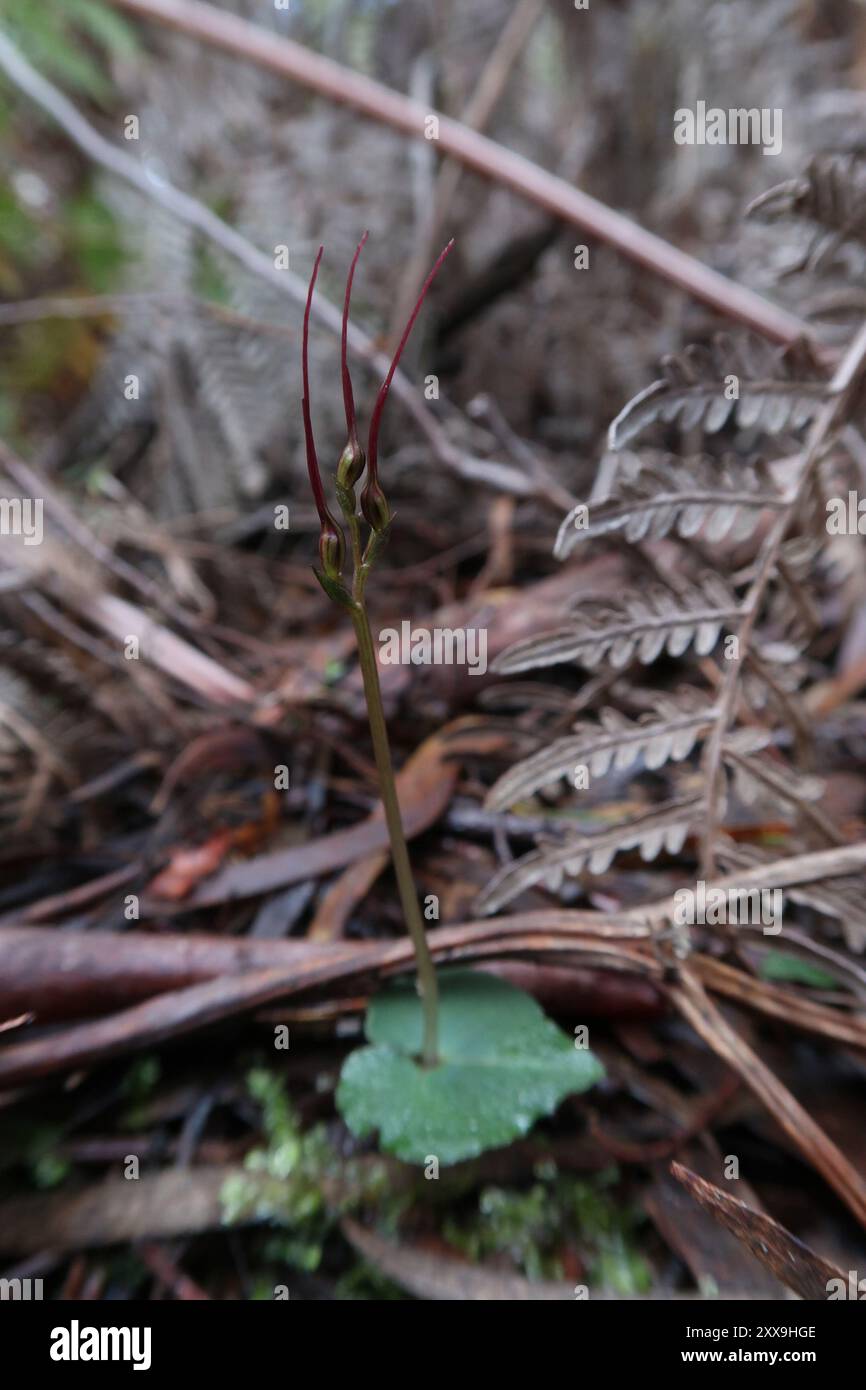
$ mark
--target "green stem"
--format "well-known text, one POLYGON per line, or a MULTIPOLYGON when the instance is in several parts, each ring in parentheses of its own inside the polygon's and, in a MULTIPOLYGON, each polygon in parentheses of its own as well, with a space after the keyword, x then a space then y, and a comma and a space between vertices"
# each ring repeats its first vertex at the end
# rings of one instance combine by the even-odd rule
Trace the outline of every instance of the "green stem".
POLYGON ((438 1060, 438 983, 424 928, 412 873, 399 807, 383 707, 374 647, 362 591, 351 610, 357 640, 369 721, 393 861, 404 918, 414 946, 424 1022, 422 1059, 424 1066, 435 1066, 438 1060))
POLYGON ((354 585, 354 596, 357 600, 362 596, 363 583, 359 591, 358 585, 363 567, 363 559, 361 551, 361 540, 359 519, 357 515, 354 488, 350 487, 342 487, 338 482, 337 489, 337 495, 350 537, 350 545, 353 563, 354 585))

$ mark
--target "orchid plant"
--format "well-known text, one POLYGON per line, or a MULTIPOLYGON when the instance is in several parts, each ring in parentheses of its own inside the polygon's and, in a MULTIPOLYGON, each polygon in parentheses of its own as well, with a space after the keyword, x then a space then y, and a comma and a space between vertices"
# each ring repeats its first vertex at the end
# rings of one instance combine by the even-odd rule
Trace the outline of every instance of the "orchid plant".
POLYGON ((334 483, 345 531, 329 508, 319 466, 311 417, 309 379, 309 334, 312 300, 324 249, 318 248, 304 314, 302 353, 302 412, 309 479, 320 523, 318 580, 329 597, 348 612, 355 630, 371 735, 401 906, 414 949, 417 971, 417 993, 401 982, 376 996, 368 1009, 365 1027, 370 1046, 352 1051, 343 1068, 336 1099, 347 1124, 360 1137, 378 1129, 383 1146, 408 1161, 452 1163, 509 1141, 526 1131, 538 1116, 550 1112, 567 1093, 584 1090, 602 1076, 602 1067, 586 1048, 573 1046, 530 997, 493 975, 456 968, 437 976, 425 932, 400 813, 366 597, 367 579, 389 536, 393 516, 378 477, 378 446, 382 417, 393 377, 429 288, 454 243, 445 246, 424 283, 373 405, 365 454, 359 439, 347 346, 351 294, 357 263, 368 237, 365 232, 356 250, 347 276, 342 319, 341 370, 347 441, 338 461, 334 483), (359 503, 355 491, 366 472, 359 503))

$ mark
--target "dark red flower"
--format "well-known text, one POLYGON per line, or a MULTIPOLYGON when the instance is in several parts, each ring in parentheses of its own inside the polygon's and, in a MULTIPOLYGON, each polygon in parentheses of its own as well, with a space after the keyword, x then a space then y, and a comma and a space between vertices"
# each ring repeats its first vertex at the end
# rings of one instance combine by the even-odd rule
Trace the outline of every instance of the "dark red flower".
POLYGON ((351 294, 355 270, 361 252, 370 234, 366 231, 361 239, 352 260, 347 278, 342 323, 341 350, 341 369, 348 442, 338 465, 338 480, 342 486, 349 487, 354 485, 363 472, 365 464, 365 456, 358 438, 353 390, 348 364, 347 339, 351 294))
POLYGON ((381 420, 391 383, 407 341, 431 284, 443 262, 454 244, 453 238, 442 251, 426 279, 399 343, 386 376, 379 391, 372 413, 368 438, 367 461, 367 480, 361 498, 361 507, 365 518, 374 530, 381 530, 383 514, 381 504, 385 500, 378 485, 378 442, 381 420))
POLYGON ((324 571, 331 578, 338 577, 341 572, 345 554, 345 542, 342 531, 327 507, 317 456, 311 418, 309 400, 309 371, 308 367, 309 323, 313 293, 324 249, 320 246, 315 262, 309 286, 304 316, 302 346, 302 374, 303 386, 302 411, 308 472, 315 503, 320 522, 319 552, 324 571))
MULTIPOLYGON (((403 333, 376 399, 371 417, 366 460, 358 438, 354 398, 348 363, 348 325, 353 279, 359 256, 369 236, 365 233, 357 247, 348 272, 344 301, 341 340, 341 372, 348 441, 338 463, 337 482, 342 489, 352 487, 367 466, 367 479, 361 497, 361 511, 374 532, 384 531, 390 520, 390 509, 379 484, 377 475, 378 441, 381 420, 391 383, 407 341, 431 284, 453 245, 453 240, 444 248, 426 279, 403 333)), ((318 462, 310 413, 308 356, 309 344, 309 323, 313 293, 324 248, 319 247, 309 286, 303 322, 302 363, 303 386, 302 411, 309 478, 321 527, 319 548, 324 571, 332 578, 340 575, 345 556, 345 539, 341 529, 328 509, 318 462)))

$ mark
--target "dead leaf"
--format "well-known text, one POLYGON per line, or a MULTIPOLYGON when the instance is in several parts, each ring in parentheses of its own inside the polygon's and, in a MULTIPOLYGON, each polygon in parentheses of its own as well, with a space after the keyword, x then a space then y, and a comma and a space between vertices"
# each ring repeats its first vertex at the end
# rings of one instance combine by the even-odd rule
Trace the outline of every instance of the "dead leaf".
POLYGON ((670 1171, 699 1205, 738 1240, 767 1269, 789 1288, 805 1299, 826 1301, 828 1280, 839 1278, 846 1283, 840 1270, 820 1257, 773 1219, 727 1194, 717 1186, 676 1162, 671 1162, 670 1171))

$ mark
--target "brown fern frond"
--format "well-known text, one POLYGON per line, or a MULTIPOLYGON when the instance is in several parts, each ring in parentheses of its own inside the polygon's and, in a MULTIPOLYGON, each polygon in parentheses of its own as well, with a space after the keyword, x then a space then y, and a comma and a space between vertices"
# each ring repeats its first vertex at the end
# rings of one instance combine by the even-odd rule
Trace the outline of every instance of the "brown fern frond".
POLYGON ((653 424, 677 422, 682 432, 698 426, 710 436, 733 421, 742 429, 757 428, 768 435, 801 430, 813 419, 826 395, 826 385, 821 379, 820 368, 802 343, 781 353, 762 344, 745 343, 735 348, 726 338, 718 337, 709 348, 693 347, 682 354, 662 359, 663 376, 630 400, 610 425, 608 440, 610 449, 619 450, 653 424))
POLYGON ((570 736, 557 739, 536 753, 516 764, 496 782, 486 798, 485 809, 492 811, 505 809, 562 777, 572 776, 575 766, 585 766, 593 779, 605 776, 612 766, 621 771, 631 768, 641 757, 646 770, 657 770, 670 761, 677 762, 686 759, 715 718, 715 710, 693 690, 682 690, 676 698, 659 696, 656 713, 632 722, 611 707, 600 710, 599 724, 579 723, 570 736))
POLYGON ((616 496, 572 509, 560 526, 554 550, 556 557, 564 560, 582 541, 620 532, 631 543, 662 538, 672 531, 686 539, 703 531, 705 539, 713 543, 728 537, 734 542, 749 539, 765 510, 779 510, 786 502, 773 483, 763 459, 745 463, 729 455, 720 462, 704 457, 681 459, 674 455, 661 455, 646 461, 638 458, 631 470, 623 470, 616 496))
POLYGON ((479 694, 478 703, 485 709, 500 711, 524 710, 528 708, 559 713, 568 710, 575 698, 573 693, 551 683, 529 680, 499 684, 488 687, 479 694))
POLYGON ((565 876, 576 876, 585 871, 595 875, 606 872, 616 854, 622 851, 638 848, 644 861, 650 862, 664 850, 671 854, 678 854, 690 830, 701 814, 702 802, 700 797, 666 803, 620 826, 591 835, 572 836, 566 843, 539 848, 505 866, 491 880, 477 900, 476 909, 485 916, 497 911, 520 893, 539 884, 558 893, 565 876))
MULTIPOLYGON (((820 880, 810 883, 783 886, 787 898, 837 922, 849 949, 861 955, 866 950, 866 904, 864 900, 862 875, 849 875, 820 880)), ((774 854, 756 846, 737 844, 723 840, 719 847, 719 860, 734 869, 751 869, 777 862, 774 854)), ((766 887, 774 887, 771 874, 767 879, 766 887)))
POLYGON ((825 789, 825 783, 820 777, 798 773, 784 763, 759 758, 753 755, 769 745, 771 738, 768 732, 754 729, 743 729, 729 735, 722 750, 723 757, 733 770, 735 791, 742 801, 749 805, 768 799, 775 804, 800 806, 820 799, 825 789))
POLYGON ((844 240, 855 240, 866 246, 866 163, 852 156, 820 155, 810 159, 803 176, 783 182, 754 199, 746 210, 748 215, 760 214, 766 220, 802 218, 835 235, 837 245, 844 240))
POLYGON ((695 585, 676 594, 660 586, 629 596, 618 605, 600 599, 582 604, 580 620, 521 641, 499 656, 492 666, 501 675, 573 661, 592 669, 604 662, 619 670, 635 659, 647 665, 666 650, 672 656, 680 656, 692 645, 697 655, 707 655, 715 646, 722 628, 739 617, 739 608, 735 595, 718 575, 707 573, 695 585))

